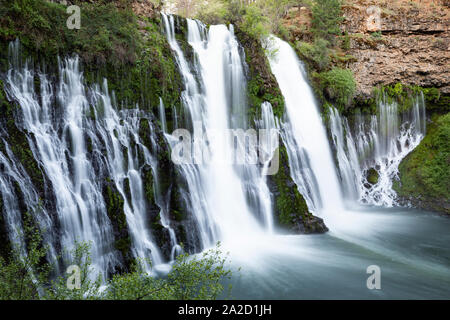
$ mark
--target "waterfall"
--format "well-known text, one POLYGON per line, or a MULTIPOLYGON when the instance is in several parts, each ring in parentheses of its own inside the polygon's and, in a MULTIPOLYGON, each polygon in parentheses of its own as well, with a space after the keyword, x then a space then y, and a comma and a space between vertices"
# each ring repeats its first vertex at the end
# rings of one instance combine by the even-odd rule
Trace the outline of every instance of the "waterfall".
POLYGON ((310 209, 326 217, 327 224, 332 224, 340 219, 335 219, 343 212, 350 213, 345 208, 343 198, 368 204, 392 207, 395 203, 396 194, 392 188, 393 180, 397 178, 398 167, 402 159, 419 144, 425 133, 425 107, 423 94, 416 98, 411 109, 400 114, 396 102, 389 103, 383 98, 378 103, 378 115, 368 116, 356 115, 352 129, 347 119, 341 117, 336 108, 331 108, 329 125, 333 144, 335 148, 338 171, 337 173, 324 126, 310 88, 306 80, 304 68, 291 47, 280 39, 273 37, 268 40, 275 53, 268 56, 272 70, 277 79, 286 102, 286 122, 282 124, 281 133, 287 149, 292 176, 300 191, 304 196, 310 209), (378 176, 378 181, 371 184, 368 180, 369 170, 375 170, 378 176))
MULTIPOLYGON (((102 141, 106 148, 107 161, 110 176, 124 200, 124 210, 127 220, 128 227, 132 237, 134 257, 151 258, 153 264, 158 265, 164 261, 158 249, 155 245, 148 227, 147 216, 148 206, 144 191, 139 160, 142 154, 146 164, 152 168, 156 165, 154 158, 149 151, 141 142, 139 135, 139 124, 142 117, 138 109, 130 110, 123 110, 121 117, 113 107, 105 79, 102 91, 98 87, 94 87, 94 96, 97 100, 95 112, 95 124, 96 132, 92 136, 94 148, 97 152, 101 152, 100 147, 100 142, 95 143, 97 136, 101 137, 102 141), (127 188, 130 194, 126 193, 127 188)), ((147 265, 148 271, 151 266, 147 265)))
MULTIPOLYGON (((35 158, 40 162, 55 191, 56 209, 61 229, 61 246, 70 250, 77 241, 86 241, 91 243, 92 263, 99 270, 109 270, 111 266, 117 265, 116 257, 112 249, 113 239, 110 225, 99 185, 95 181, 95 175, 92 167, 86 156, 87 152, 83 132, 83 116, 88 106, 82 81, 82 75, 79 71, 79 63, 78 58, 70 58, 59 62, 59 81, 55 93, 49 79, 43 74, 39 74, 41 102, 34 90, 34 71, 29 68, 26 62, 22 69, 19 65, 12 64, 7 74, 8 94, 19 103, 22 112, 24 129, 29 133, 28 138, 30 146, 35 158), (60 109, 59 115, 55 114, 53 103, 54 99, 60 109)), ((19 42, 10 44, 10 50, 13 56, 17 54, 19 42)))
POLYGON ((6 140, 7 132, 2 132, 1 139, 6 152, 4 155, 0 150, 0 193, 3 209, 3 216, 5 217, 6 227, 10 242, 15 245, 22 255, 26 255, 26 245, 23 241, 24 230, 23 227, 23 210, 26 210, 29 215, 34 217, 38 220, 39 227, 43 232, 43 240, 48 244, 49 248, 48 256, 56 256, 55 242, 55 238, 52 232, 54 226, 49 214, 43 206, 29 176, 12 152, 6 140), (26 208, 22 208, 19 199, 22 198, 26 208))
MULTIPOLYGON (((190 210, 195 218, 202 247, 209 247, 217 240, 236 242, 242 237, 260 233, 273 228, 271 198, 261 167, 246 162, 237 164, 233 162, 234 136, 227 133, 229 129, 235 129, 234 134, 248 133, 250 129, 246 119, 247 109, 245 93, 246 84, 241 51, 234 35, 233 26, 215 25, 208 28, 198 21, 187 19, 187 41, 195 53, 194 61, 187 61, 175 37, 175 17, 162 14, 167 40, 173 50, 184 81, 185 90, 182 94, 183 106, 189 117, 188 122, 179 124, 192 129, 194 158, 198 160, 193 163, 182 163, 177 166, 187 183, 190 210)), ((267 113, 272 113, 271 109, 266 109, 266 123, 261 125, 275 126, 267 113)), ((172 146, 179 141, 172 136, 168 136, 172 146)), ((243 147, 238 144, 237 149, 243 147)))
POLYGON ((398 167, 402 159, 418 145, 426 133, 426 124, 424 96, 420 94, 413 101, 411 109, 399 113, 397 102, 387 102, 385 96, 377 102, 378 115, 364 116, 357 113, 353 120, 354 126, 350 127, 347 119, 342 117, 334 107, 330 109, 330 129, 337 155, 338 166, 346 197, 373 205, 392 207, 396 204, 396 193, 392 188, 393 180, 397 178, 398 167), (371 171, 376 173, 378 181, 369 181, 368 177, 371 171))
MULTIPOLYGON (((101 89, 97 84, 90 88, 85 87, 78 57, 59 60, 58 67, 59 76, 56 84, 49 75, 35 72, 29 60, 22 64, 19 53, 20 45, 17 40, 9 46, 10 67, 6 76, 5 89, 10 99, 16 101, 19 106, 16 126, 23 129, 34 157, 42 168, 55 202, 51 215, 42 204, 38 194, 25 171, 8 146, 6 132, 1 131, 0 168, 0 190, 11 242, 18 242, 17 232, 13 229, 21 226, 21 213, 26 210, 38 220, 44 236, 44 240, 50 247, 50 260, 57 256, 57 247, 63 249, 65 259, 70 258, 67 254, 77 242, 88 242, 91 246, 92 263, 95 270, 104 276, 124 265, 115 246, 116 239, 102 192, 105 183, 113 183, 123 200, 123 208, 126 219, 126 227, 131 237, 131 253, 136 258, 150 258, 153 266, 163 263, 164 259, 149 228, 149 201, 144 191, 142 172, 146 166, 151 171, 155 204, 159 210, 162 225, 169 233, 172 260, 180 250, 174 230, 170 226, 168 205, 159 185, 157 153, 161 152, 157 142, 153 117, 136 108, 119 111, 109 94, 106 79, 101 89), (151 150, 140 140, 139 131, 141 121, 146 122, 150 130, 151 150), (16 192, 20 192, 26 207, 21 208, 16 192), (40 85, 37 93, 34 82, 38 76, 40 85), (14 185, 20 185, 20 190, 15 189, 14 185)), ((161 119, 165 119, 164 108, 161 100, 161 119)), ((166 128, 165 120, 161 125, 166 128)))
POLYGON ((272 161, 278 161, 277 154, 277 149, 279 145, 279 122, 277 118, 275 118, 271 104, 265 101, 261 106, 261 120, 257 120, 256 126, 260 129, 260 133, 264 133, 260 138, 259 150, 263 155, 263 165, 262 174, 258 180, 257 178, 256 191, 254 195, 260 202, 259 209, 263 217, 269 233, 273 233, 274 225, 272 207, 273 200, 267 185, 266 177, 270 174, 276 174, 278 170, 278 167, 274 168, 274 172, 270 172, 272 161))
POLYGON ((341 191, 325 129, 311 89, 306 80, 304 67, 289 44, 275 37, 271 37, 268 44, 273 53, 268 55, 271 68, 277 80, 285 100, 286 112, 286 120, 282 127, 282 137, 287 150, 292 177, 300 192, 304 196, 311 211, 325 217, 327 224, 344 210, 341 191))

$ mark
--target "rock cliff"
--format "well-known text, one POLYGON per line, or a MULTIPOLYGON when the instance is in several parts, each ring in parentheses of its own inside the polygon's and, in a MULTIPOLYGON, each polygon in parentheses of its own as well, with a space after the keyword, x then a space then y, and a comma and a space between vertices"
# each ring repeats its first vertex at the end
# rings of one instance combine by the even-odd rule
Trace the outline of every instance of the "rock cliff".
MULTIPOLYGON (((341 25, 343 41, 347 40, 346 54, 352 57, 345 60, 346 67, 352 70, 357 84, 356 97, 365 99, 370 97, 373 88, 379 85, 391 85, 399 82, 403 84, 438 88, 442 94, 450 94, 450 38, 449 34, 450 16, 450 0, 424 0, 418 1, 396 0, 391 1, 377 0, 344 0, 342 8, 344 19, 341 25)), ((291 32, 291 41, 312 41, 312 36, 309 32, 310 28, 311 12, 305 7, 297 7, 290 10, 285 19, 285 24, 291 32)))

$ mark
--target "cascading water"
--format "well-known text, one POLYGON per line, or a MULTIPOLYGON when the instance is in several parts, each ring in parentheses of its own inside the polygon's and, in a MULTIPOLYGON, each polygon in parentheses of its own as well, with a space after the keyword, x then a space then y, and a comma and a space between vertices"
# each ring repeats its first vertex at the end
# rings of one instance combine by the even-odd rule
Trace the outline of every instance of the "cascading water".
MULTIPOLYGON (((389 205, 391 186, 386 181, 395 177, 399 160, 419 143, 425 131, 423 96, 419 97, 411 110, 399 117, 396 104, 380 103, 378 116, 357 116, 353 122, 342 117, 333 108, 330 115, 330 128, 338 162, 339 177, 336 171, 326 131, 299 61, 287 43, 274 39, 279 51, 269 57, 272 69, 279 83, 286 102, 286 114, 284 124, 275 119, 270 103, 263 103, 261 118, 250 124, 246 118, 245 81, 242 54, 231 27, 213 26, 208 30, 199 22, 187 19, 187 39, 194 53, 193 61, 188 61, 175 38, 174 18, 163 15, 166 34, 177 60, 185 86, 182 110, 172 107, 173 122, 166 122, 166 109, 162 102, 152 107, 158 114, 161 127, 173 150, 179 141, 168 133, 169 128, 190 128, 195 139, 207 135, 205 140, 197 140, 193 150, 201 150, 201 163, 179 163, 176 168, 184 180, 178 187, 184 191, 182 198, 188 202, 189 219, 195 220, 195 227, 185 232, 197 232, 201 243, 197 250, 210 246, 219 239, 231 245, 233 263, 244 268, 235 292, 243 298, 337 298, 400 298, 447 297, 449 287, 447 220, 410 210, 401 212, 365 207, 356 213, 345 209, 343 195, 373 204, 389 205), (278 142, 271 134, 260 136, 259 151, 266 155, 260 164, 229 164, 235 141, 226 133, 227 129, 247 129, 253 126, 257 129, 279 129, 286 148, 293 179, 312 211, 324 217, 332 232, 324 235, 300 236, 273 233, 273 201, 264 174, 269 171, 273 154, 278 142), (383 271, 383 291, 367 290, 365 267, 369 265, 380 265, 383 271), (365 186, 367 170, 373 167, 379 172, 379 182, 369 188, 365 186), (340 227, 354 225, 350 233, 340 227)), ((70 250, 76 240, 92 242, 94 267, 105 274, 121 264, 120 254, 115 248, 115 229, 102 188, 106 185, 123 199, 123 211, 131 242, 131 253, 136 257, 151 258, 154 265, 174 258, 181 249, 174 228, 183 223, 170 220, 170 195, 163 182, 164 165, 162 135, 152 114, 139 108, 119 109, 106 85, 88 88, 84 85, 77 58, 64 59, 59 65, 59 78, 53 84, 49 75, 39 74, 40 90, 34 87, 36 76, 31 66, 20 63, 17 46, 11 45, 11 67, 4 80, 8 99, 18 103, 17 118, 10 119, 25 137, 44 177, 43 186, 51 196, 42 203, 34 178, 20 162, 5 129, 0 127, 0 205, 10 240, 18 242, 24 212, 29 211, 45 232, 44 241, 51 246, 50 255, 56 256, 61 246, 70 250), (158 217, 165 233, 163 238, 156 238, 148 224, 152 214, 158 217), (162 239, 171 250, 163 250, 158 240, 162 239), (145 183, 151 180, 152 189, 145 183)))
POLYGON ((359 200, 364 203, 391 207, 396 204, 396 194, 392 187, 393 180, 397 178, 398 166, 403 158, 419 144, 425 134, 426 127, 425 120, 425 103, 422 95, 415 98, 411 109, 400 113, 396 102, 388 103, 385 98, 378 102, 378 115, 366 117, 359 115, 355 117, 353 131, 349 125, 347 119, 343 119, 335 108, 331 110, 330 119, 330 128, 337 154, 339 168, 344 186, 351 198, 359 200), (371 170, 377 174, 376 181, 369 181, 368 176, 371 170))
MULTIPOLYGON (((95 143, 97 135, 101 137, 106 148, 107 162, 109 169, 109 174, 124 200, 124 210, 127 220, 128 227, 132 236, 134 256, 142 258, 146 257, 151 258, 153 264, 160 264, 163 260, 159 251, 155 245, 146 221, 148 206, 145 197, 139 164, 139 153, 143 154, 146 164, 154 168, 154 160, 145 146, 140 142, 139 131, 139 122, 141 118, 138 109, 123 111, 121 118, 113 107, 108 92, 106 79, 101 92, 98 87, 94 88, 94 96, 98 101, 95 111, 96 122, 92 123, 96 129, 95 133, 91 135, 94 147, 99 152, 99 142, 95 143), (126 193, 127 188, 130 194, 126 193)), ((151 266, 147 266, 148 271, 151 266)))
MULTIPOLYGON (((190 210, 195 217, 198 226, 200 239, 203 247, 211 246, 216 240, 235 241, 242 236, 248 236, 262 231, 261 224, 270 230, 273 226, 271 207, 269 203, 270 195, 259 167, 253 164, 233 164, 233 149, 234 143, 227 129, 246 130, 248 125, 245 115, 247 111, 245 92, 245 79, 239 46, 234 36, 233 28, 222 25, 212 26, 208 29, 198 21, 187 19, 187 41, 194 51, 195 57, 191 67, 175 38, 174 17, 162 14, 168 40, 176 56, 177 62, 184 80, 183 105, 190 117, 185 126, 193 129, 194 144, 193 153, 197 163, 180 163, 179 169, 187 182, 189 193, 190 210), (194 74, 199 77, 198 83, 194 74)), ((173 146, 178 140, 168 136, 173 146)))
MULTIPOLYGON (((90 242, 94 269, 106 275, 122 265, 115 247, 115 240, 102 191, 102 177, 110 178, 124 200, 123 207, 132 243, 131 252, 134 257, 151 258, 153 266, 163 263, 164 259, 155 243, 148 226, 148 202, 143 188, 142 167, 147 166, 152 172, 155 204, 160 210, 161 225, 169 231, 172 260, 179 250, 175 232, 170 226, 169 209, 160 189, 158 176, 157 145, 153 122, 137 108, 119 112, 113 106, 105 80, 102 90, 96 85, 89 89, 85 88, 77 57, 65 59, 58 64, 59 82, 54 86, 47 75, 39 74, 40 85, 39 96, 35 91, 34 84, 35 74, 28 62, 22 66, 19 53, 19 42, 10 44, 10 57, 11 65, 6 77, 6 91, 9 97, 20 105, 20 119, 16 122, 23 127, 35 159, 42 165, 43 172, 50 182, 55 201, 58 232, 54 226, 55 222, 40 204, 40 199, 24 169, 9 150, 6 132, 2 132, 2 141, 7 154, 0 153, 0 159, 3 170, 0 176, 0 187, 9 226, 20 226, 21 210, 14 194, 12 183, 19 183, 27 209, 39 220, 42 230, 49 230, 44 235, 44 241, 50 245, 50 258, 56 258, 55 241, 65 252, 73 248, 76 242, 90 242), (146 121, 150 129, 151 151, 142 143, 139 134, 139 121, 146 121)), ((16 240, 15 232, 9 231, 11 240, 16 240)))
POLYGON ((396 194, 392 187, 392 183, 397 177, 398 167, 402 159, 416 147, 425 135, 426 128, 425 105, 423 95, 420 95, 414 99, 411 109, 400 113, 396 102, 387 103, 385 97, 378 102, 378 115, 367 116, 357 115, 354 120, 354 127, 350 128, 347 119, 341 117, 338 111, 332 107, 330 114, 330 129, 337 152, 337 159, 343 185, 346 191, 346 196, 368 204, 391 207, 396 204, 396 194), (376 175, 375 181, 369 181, 368 176, 371 172, 376 175))
POLYGON ((43 239, 49 246, 48 256, 55 256, 55 240, 52 234, 53 224, 47 211, 41 204, 38 194, 33 185, 30 178, 20 163, 11 151, 6 139, 8 135, 2 131, 2 143, 5 149, 6 154, 0 153, 0 194, 6 222, 6 226, 10 242, 19 250, 22 255, 26 255, 26 244, 22 241, 24 232, 23 225, 23 210, 27 210, 28 214, 36 218, 39 224, 39 228, 43 231, 43 239), (22 198, 26 208, 21 208, 18 198, 22 198), (15 187, 20 185, 20 191, 15 187))
MULTIPOLYGON (((55 191, 56 208, 61 229, 61 243, 64 248, 70 249, 78 241, 86 241, 91 243, 92 261, 97 270, 108 270, 113 266, 117 264, 116 257, 112 248, 113 239, 101 192, 94 178, 94 173, 90 163, 86 157, 86 149, 83 133, 83 116, 87 106, 87 101, 77 58, 71 58, 60 62, 59 68, 60 74, 57 92, 53 92, 51 84, 44 74, 40 75, 40 91, 42 99, 38 101, 34 88, 34 73, 26 62, 23 68, 19 65, 12 65, 7 75, 8 94, 19 103, 22 110, 24 128, 29 133, 28 140, 35 157, 40 161, 55 191), (55 116, 51 100, 55 98, 61 110, 61 118, 55 116)), ((10 44, 10 50, 15 57, 19 48, 19 42, 10 44)))
POLYGON ((326 218, 327 224, 331 224, 331 220, 335 221, 344 210, 341 191, 334 165, 325 129, 311 89, 306 81, 304 68, 289 44, 275 37, 271 37, 267 43, 275 53, 268 55, 272 71, 276 78, 285 99, 287 120, 282 129, 282 135, 288 154, 292 177, 299 190, 304 196, 310 210, 326 218))
POLYGON ((425 133, 425 109, 423 95, 414 100, 412 109, 399 115, 397 103, 388 103, 382 100, 378 103, 379 115, 365 117, 357 115, 354 122, 354 130, 350 129, 347 119, 342 119, 337 110, 332 107, 330 113, 330 131, 336 151, 340 181, 336 172, 325 129, 318 111, 311 91, 305 79, 303 66, 298 60, 292 48, 286 43, 276 38, 271 38, 268 43, 278 50, 274 56, 269 56, 272 70, 278 81, 286 101, 286 110, 287 122, 281 130, 283 139, 288 151, 292 176, 300 191, 304 195, 310 209, 326 216, 328 225, 331 217, 335 217, 337 213, 345 211, 343 196, 351 200, 359 200, 364 203, 392 207, 395 203, 396 194, 392 189, 392 181, 396 178, 398 166, 403 158, 418 145, 425 133), (372 168, 378 172, 378 181, 371 185, 367 179, 368 172, 372 168))

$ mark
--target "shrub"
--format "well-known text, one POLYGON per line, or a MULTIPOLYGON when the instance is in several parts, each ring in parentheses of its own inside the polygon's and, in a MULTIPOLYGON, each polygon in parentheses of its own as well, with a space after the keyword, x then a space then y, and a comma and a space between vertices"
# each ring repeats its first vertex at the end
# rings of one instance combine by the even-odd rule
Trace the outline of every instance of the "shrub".
POLYGON ((314 0, 311 6, 312 16, 312 31, 316 38, 323 38, 327 40, 332 44, 334 44, 335 36, 340 34, 340 29, 339 25, 343 19, 341 13, 341 0, 314 0))
MULTIPOLYGON (((225 288, 223 282, 231 278, 232 272, 225 267, 228 260, 222 254, 219 243, 215 249, 209 250, 198 256, 178 255, 172 269, 165 278, 157 278, 148 274, 144 267, 144 261, 140 260, 136 261, 130 272, 122 274, 116 274, 109 280, 103 282, 100 274, 96 274, 91 265, 90 250, 90 244, 84 243, 78 243, 70 253, 71 261, 66 261, 66 265, 77 265, 80 269, 80 289, 69 289, 67 283, 70 275, 65 273, 51 281, 50 276, 50 265, 41 263, 47 252, 46 248, 40 246, 39 232, 35 232, 28 246, 27 256, 20 254, 18 250, 13 251, 9 263, 0 257, 0 299, 31 300, 41 299, 50 300, 91 300, 95 299, 140 300, 160 300, 175 299, 190 300, 195 299, 210 300, 219 298, 224 292, 225 288)), ((228 296, 231 292, 231 286, 228 286, 228 296)))
POLYGON ((313 64, 314 68, 320 71, 325 70, 328 66, 330 62, 329 49, 327 48, 329 44, 327 40, 321 39, 316 39, 313 44, 311 44, 304 42, 297 42, 296 46, 297 50, 301 56, 309 62, 313 64))
POLYGON ((339 110, 342 111, 350 104, 356 90, 356 83, 351 70, 338 68, 334 68, 327 72, 321 73, 317 76, 320 84, 321 89, 325 92, 328 97, 335 102, 339 110))
POLYGON ((269 24, 269 19, 262 14, 262 10, 257 5, 251 5, 246 8, 245 13, 242 19, 242 23, 240 24, 240 28, 246 33, 255 39, 261 39, 266 37, 270 34, 271 30, 269 24))

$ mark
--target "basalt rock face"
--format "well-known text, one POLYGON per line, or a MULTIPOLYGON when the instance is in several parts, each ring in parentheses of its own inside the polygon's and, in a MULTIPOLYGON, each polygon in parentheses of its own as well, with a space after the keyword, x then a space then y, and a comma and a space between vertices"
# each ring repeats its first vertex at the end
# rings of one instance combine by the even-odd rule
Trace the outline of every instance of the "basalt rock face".
MULTIPOLYGON (((381 85, 386 86, 398 83, 417 86, 438 88, 441 94, 450 95, 450 56, 448 52, 450 48, 450 36, 449 32, 450 18, 450 5, 448 0, 428 0, 416 1, 402 0, 388 1, 366 0, 343 0, 342 11, 344 19, 341 25, 342 33, 338 42, 349 42, 345 48, 336 48, 338 53, 352 58, 346 59, 343 66, 339 61, 338 66, 348 68, 353 72, 357 85, 355 96, 357 100, 365 100, 373 97, 373 88, 381 85)), ((290 32, 289 42, 293 43, 300 41, 312 43, 314 39, 311 29, 311 11, 306 7, 293 7, 284 18, 284 25, 290 32)))
POLYGON ((279 149, 279 171, 274 175, 267 176, 267 183, 270 191, 274 199, 274 216, 276 223, 290 232, 298 234, 325 233, 328 229, 322 219, 312 215, 309 211, 306 201, 303 196, 298 190, 296 185, 290 175, 288 156, 284 144, 279 149))
POLYGON ((324 222, 321 218, 311 215, 310 216, 306 216, 301 219, 300 220, 295 222, 292 228, 292 231, 302 234, 315 234, 324 233, 328 231, 329 231, 324 222))
POLYGON ((450 47, 449 27, 450 23, 450 10, 448 1, 390 1, 380 5, 377 1, 369 0, 360 0, 356 1, 347 1, 343 7, 343 11, 345 19, 341 29, 349 34, 350 40, 350 48, 349 53, 356 58, 347 65, 353 72, 358 85, 356 95, 362 98, 368 98, 373 88, 379 85, 388 85, 399 83, 424 87, 434 87, 439 88, 442 94, 450 94, 450 55, 448 54, 450 47), (374 19, 379 12, 380 20, 374 19))

